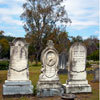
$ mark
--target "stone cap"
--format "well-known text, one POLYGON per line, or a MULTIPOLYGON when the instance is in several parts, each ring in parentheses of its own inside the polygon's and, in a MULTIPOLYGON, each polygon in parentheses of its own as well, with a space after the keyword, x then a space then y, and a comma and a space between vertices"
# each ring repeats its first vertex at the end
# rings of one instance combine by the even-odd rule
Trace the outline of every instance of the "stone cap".
POLYGON ((15 46, 18 41, 21 41, 24 45, 22 46, 29 46, 29 43, 26 42, 25 38, 17 37, 19 38, 15 38, 12 42, 9 42, 10 46, 15 46))

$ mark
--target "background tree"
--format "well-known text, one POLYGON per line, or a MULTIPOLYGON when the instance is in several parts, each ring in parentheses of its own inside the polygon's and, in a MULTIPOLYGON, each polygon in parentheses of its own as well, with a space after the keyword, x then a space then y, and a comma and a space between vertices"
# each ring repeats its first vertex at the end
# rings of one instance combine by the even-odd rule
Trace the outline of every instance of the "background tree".
POLYGON ((4 33, 5 32, 1 30, 0 33, 0 59, 5 58, 9 58, 10 54, 10 51, 9 42, 13 42, 11 41, 15 38, 10 36, 5 36, 4 33))
POLYGON ((57 41, 60 39, 56 39, 61 35, 59 35, 61 31, 57 25, 58 21, 60 23, 66 23, 71 22, 67 15, 66 11, 65 10, 63 5, 62 7, 61 3, 64 1, 62 0, 27 0, 27 2, 23 5, 24 11, 21 16, 22 20, 25 22, 24 27, 25 30, 27 34, 26 36, 26 40, 30 43, 30 47, 33 51, 30 50, 30 52, 29 57, 30 55, 33 56, 33 54, 35 59, 36 57, 36 62, 38 61, 40 54, 42 50, 45 46, 46 43, 49 38, 50 40, 50 37, 52 37, 51 39, 56 43, 56 47, 60 42, 57 41))
POLYGON ((83 38, 80 36, 75 36, 77 37, 72 36, 70 37, 71 39, 71 44, 75 43, 76 42, 83 42, 83 38))
POLYGON ((99 50, 100 49, 96 50, 93 52, 88 56, 87 57, 88 61, 89 60, 99 61, 99 50))
POLYGON ((9 58, 9 45, 8 40, 4 39, 2 39, 1 41, 0 39, 0 44, 2 48, 1 49, 0 57, 3 58, 9 58))
POLYGON ((3 35, 4 31, 1 30, 0 33, 0 35, 3 35))
POLYGON ((99 42, 98 38, 94 36, 93 36, 89 37, 89 38, 84 40, 84 44, 86 45, 87 49, 87 55, 89 55, 93 53, 95 51, 99 49, 99 45, 98 47, 99 42))
MULTIPOLYGON (((0 43, 0 59, 1 57, 2 45, 0 43)), ((4 31, 1 30, 0 32, 0 36, 2 36, 4 32, 4 31)))
POLYGON ((4 34, 3 36, 4 31, 0 31, 0 58, 6 58, 8 56, 9 58, 9 47, 8 40, 4 38, 4 34))

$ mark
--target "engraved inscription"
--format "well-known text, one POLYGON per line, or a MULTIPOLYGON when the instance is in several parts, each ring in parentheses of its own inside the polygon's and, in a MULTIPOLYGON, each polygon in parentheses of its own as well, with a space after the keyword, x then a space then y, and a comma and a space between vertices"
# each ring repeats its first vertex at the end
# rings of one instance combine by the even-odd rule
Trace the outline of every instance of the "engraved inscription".
POLYGON ((80 45, 77 46, 76 44, 72 49, 72 53, 71 51, 72 55, 72 59, 71 57, 72 61, 72 67, 73 67, 72 71, 78 71, 76 72, 84 71, 85 70, 86 58, 86 51, 84 47, 80 45))

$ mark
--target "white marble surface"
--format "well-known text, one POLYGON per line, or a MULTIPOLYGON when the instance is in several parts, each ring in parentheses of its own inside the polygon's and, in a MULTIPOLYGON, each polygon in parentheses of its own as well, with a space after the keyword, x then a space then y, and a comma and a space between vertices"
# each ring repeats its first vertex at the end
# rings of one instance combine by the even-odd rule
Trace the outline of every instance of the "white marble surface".
POLYGON ((30 80, 29 79, 28 61, 28 45, 25 40, 26 39, 20 38, 16 38, 16 40, 15 38, 11 44, 10 42, 10 61, 8 73, 7 78, 7 80, 5 80, 5 84, 3 84, 3 95, 20 95, 33 94, 33 85, 32 85, 30 80))
POLYGON ((41 72, 42 72, 39 78, 40 81, 46 81, 44 80, 48 81, 46 80, 50 81, 55 80, 59 80, 57 73, 58 71, 58 66, 59 58, 58 54, 56 50, 53 46, 53 42, 52 44, 48 44, 48 45, 43 51, 41 55, 41 59, 43 68, 42 67, 41 72))
POLYGON ((8 80, 29 80, 29 76, 28 73, 29 75, 28 68, 28 45, 25 41, 25 40, 20 38, 18 39, 19 38, 16 39, 11 43, 10 48, 11 48, 10 51, 10 62, 8 74, 8 80))
POLYGON ((66 93, 79 93, 86 92, 90 92, 92 91, 91 87, 88 83, 87 78, 86 80, 87 74, 85 68, 86 70, 86 60, 87 52, 86 48, 83 44, 78 42, 78 43, 73 44, 70 49, 69 54, 69 58, 68 65, 69 63, 68 70, 68 80, 67 80, 65 85, 64 85, 66 88, 66 93))
POLYGON ((57 72, 58 72, 58 67, 59 57, 57 52, 55 48, 54 49, 54 45, 52 41, 50 39, 47 44, 47 46, 42 52, 41 57, 42 67, 41 72, 42 72, 39 77, 39 80, 37 86, 37 96, 43 97, 46 96, 58 96, 62 94, 63 90, 61 86, 61 82, 60 84, 59 79, 57 72), (46 92, 47 91, 49 92, 46 92))

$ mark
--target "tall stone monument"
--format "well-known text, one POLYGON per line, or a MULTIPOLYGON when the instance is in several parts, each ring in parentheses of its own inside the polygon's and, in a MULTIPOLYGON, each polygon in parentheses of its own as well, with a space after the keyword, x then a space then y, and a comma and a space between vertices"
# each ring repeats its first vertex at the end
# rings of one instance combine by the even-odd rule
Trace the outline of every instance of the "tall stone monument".
POLYGON ((62 86, 60 82, 59 83, 59 78, 57 73, 58 71, 58 67, 59 57, 57 52, 55 48, 54 47, 53 41, 49 40, 47 44, 47 46, 43 51, 41 55, 41 59, 42 65, 43 68, 41 69, 42 73, 40 75, 39 80, 37 86, 37 96, 39 97, 54 96, 58 96, 62 94, 63 92, 62 86))
POLYGON ((86 73, 87 75, 85 68, 86 70, 86 59, 87 51, 85 46, 81 43, 77 42, 78 43, 73 44, 70 49, 69 54, 69 60, 68 64, 69 62, 68 71, 68 79, 66 84, 63 85, 66 87, 66 93, 81 93, 90 92, 92 91, 91 87, 88 83, 88 80, 86 80, 86 75, 87 77, 86 73))
POLYGON ((10 61, 8 73, 7 80, 6 80, 4 85, 3 86, 3 95, 14 95, 21 94, 19 95, 23 94, 21 95, 28 94, 32 94, 33 92, 33 86, 31 84, 31 80, 30 82, 29 77, 28 62, 28 43, 26 43, 25 39, 21 38, 16 38, 16 40, 15 38, 11 44, 10 42, 10 61))

